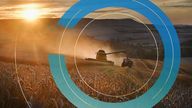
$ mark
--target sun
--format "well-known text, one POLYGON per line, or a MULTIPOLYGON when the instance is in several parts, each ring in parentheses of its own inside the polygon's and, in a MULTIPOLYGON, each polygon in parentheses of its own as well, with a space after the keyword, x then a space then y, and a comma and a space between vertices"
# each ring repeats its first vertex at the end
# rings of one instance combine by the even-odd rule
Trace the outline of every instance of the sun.
POLYGON ((36 5, 26 5, 24 9, 22 10, 21 15, 22 18, 28 21, 33 21, 39 18, 40 16, 40 12, 36 5))
POLYGON ((25 9, 22 13, 23 18, 29 21, 33 21, 39 18, 39 11, 36 9, 27 9, 26 11, 25 9))

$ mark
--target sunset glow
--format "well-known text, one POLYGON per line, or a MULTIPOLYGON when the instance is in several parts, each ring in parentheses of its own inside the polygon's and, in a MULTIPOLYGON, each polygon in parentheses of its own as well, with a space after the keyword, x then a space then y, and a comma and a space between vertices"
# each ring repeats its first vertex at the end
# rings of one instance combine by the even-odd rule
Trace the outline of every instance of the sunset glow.
POLYGON ((21 13, 21 17, 26 20, 29 21, 33 21, 39 18, 40 16, 40 11, 38 10, 38 6, 37 5, 29 4, 30 5, 26 5, 21 13))

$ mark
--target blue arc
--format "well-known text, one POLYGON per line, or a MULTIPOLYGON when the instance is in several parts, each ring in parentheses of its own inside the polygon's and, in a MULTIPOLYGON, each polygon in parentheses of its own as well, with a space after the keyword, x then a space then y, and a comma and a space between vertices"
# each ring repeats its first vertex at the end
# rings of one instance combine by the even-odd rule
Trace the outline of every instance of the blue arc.
POLYGON ((52 74, 57 85, 57 86, 61 92, 71 103, 80 108, 150 108, 159 102, 165 97, 173 85, 175 81, 178 74, 180 63, 180 45, 178 37, 175 29, 171 22, 163 12, 155 5, 151 1, 145 0, 87 0, 81 0, 71 7, 60 20, 59 23, 62 26, 66 28, 74 28, 81 19, 90 13, 96 10, 105 8, 109 7, 126 8, 133 10, 147 17, 158 31, 164 46, 164 62, 160 77, 158 79, 155 83, 146 93, 139 97, 135 99, 126 102, 116 103, 104 102, 94 99, 83 92, 79 89, 71 79, 64 60, 65 59, 63 55, 49 54, 49 61, 51 69, 52 74))

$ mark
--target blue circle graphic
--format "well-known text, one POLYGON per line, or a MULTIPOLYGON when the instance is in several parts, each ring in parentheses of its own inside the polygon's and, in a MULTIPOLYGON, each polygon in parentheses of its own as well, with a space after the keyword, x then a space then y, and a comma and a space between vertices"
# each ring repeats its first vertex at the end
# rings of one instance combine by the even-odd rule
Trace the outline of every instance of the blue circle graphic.
POLYGON ((71 28, 75 27, 80 20, 88 14, 96 10, 105 8, 109 7, 126 8, 133 10, 147 17, 158 31, 164 46, 164 62, 160 77, 158 79, 152 87, 145 93, 139 97, 135 99, 125 102, 117 103, 103 102, 95 99, 87 95, 79 89, 71 79, 67 69, 66 64, 64 61, 64 56, 59 54, 49 54, 49 60, 51 71, 58 88, 61 92, 71 103, 80 108, 151 108, 167 95, 167 94, 173 85, 176 79, 179 70, 180 62, 180 45, 178 37, 175 29, 171 22, 167 17, 161 10, 161 9, 148 0, 80 0, 67 11, 64 16, 60 19, 59 24, 66 28, 71 28))

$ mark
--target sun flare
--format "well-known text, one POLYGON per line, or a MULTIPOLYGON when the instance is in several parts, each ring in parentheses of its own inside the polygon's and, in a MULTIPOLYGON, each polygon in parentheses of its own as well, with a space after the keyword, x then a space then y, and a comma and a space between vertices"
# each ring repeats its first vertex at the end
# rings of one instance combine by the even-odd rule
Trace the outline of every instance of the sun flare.
POLYGON ((29 10, 24 10, 23 13, 23 18, 27 20, 31 21, 35 20, 39 18, 39 13, 37 9, 27 9, 29 10))
POLYGON ((25 7, 22 12, 21 15, 23 18, 24 19, 29 21, 33 21, 39 18, 40 16, 40 12, 36 5, 29 5, 25 7))

